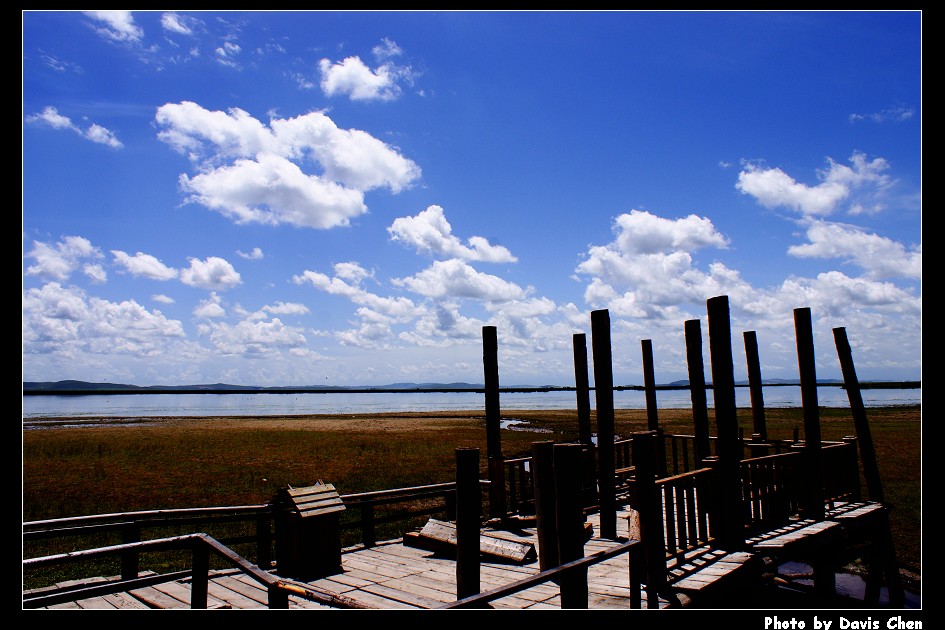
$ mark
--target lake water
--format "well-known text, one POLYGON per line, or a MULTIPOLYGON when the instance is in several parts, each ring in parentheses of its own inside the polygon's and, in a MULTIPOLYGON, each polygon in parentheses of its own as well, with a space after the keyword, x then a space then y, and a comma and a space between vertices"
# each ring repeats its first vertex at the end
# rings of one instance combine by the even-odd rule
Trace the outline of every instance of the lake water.
MULTIPOLYGON (((472 392, 407 392, 312 393, 146 394, 57 396, 56 395, 22 396, 22 416, 24 420, 58 417, 87 417, 134 418, 138 417, 255 416, 315 414, 364 414, 390 412, 469 410, 484 410, 484 394, 472 392)), ((501 412, 519 409, 576 409, 576 393, 571 391, 500 393, 501 412)), ((865 407, 921 404, 921 389, 863 389, 861 393, 865 407)), ((771 386, 763 388, 765 407, 801 407, 800 386, 771 386)), ((662 390, 657 392, 657 408, 689 408, 691 404, 689 390, 662 390)), ((818 390, 818 404, 822 407, 849 407, 846 390, 835 386, 820 386, 818 390)), ((646 409, 645 392, 634 390, 614 391, 614 406, 618 409, 646 409)), ((739 408, 751 408, 750 393, 748 387, 736 387, 736 403, 739 408)), ((712 390, 707 390, 708 406, 713 406, 712 390)), ((595 406, 594 393, 590 393, 591 408, 595 406)))

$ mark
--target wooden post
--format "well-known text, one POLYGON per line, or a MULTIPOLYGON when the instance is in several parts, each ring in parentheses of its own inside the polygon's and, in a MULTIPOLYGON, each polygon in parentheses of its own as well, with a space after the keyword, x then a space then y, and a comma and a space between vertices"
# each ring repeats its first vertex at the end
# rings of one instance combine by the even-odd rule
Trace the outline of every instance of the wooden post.
MULTIPOLYGON (((853 361, 851 348, 844 327, 833 328, 834 336, 844 381, 850 404, 869 497, 873 501, 884 503, 884 494, 869 425, 853 361)), ((877 534, 880 560, 876 563, 881 565, 886 576, 891 606, 897 608, 904 607, 905 596, 894 545, 892 540, 887 513, 885 513, 882 522, 877 525, 877 534)))
POLYGON ((600 513, 600 538, 617 539, 615 483, 614 446, 614 417, 613 384, 609 311, 604 309, 591 312, 593 358, 597 415, 598 485, 600 513))
POLYGON ((196 540, 192 550, 191 609, 206 609, 208 604, 209 568, 209 548, 204 544, 202 540, 196 540))
POLYGON ((504 463, 501 448, 499 391, 497 330, 495 326, 482 326, 485 398, 488 476, 489 482, 489 513, 491 517, 505 519, 507 515, 504 463))
POLYGON ((766 442, 767 436, 765 412, 763 394, 763 385, 761 376, 760 365, 756 335, 754 331, 743 332, 746 354, 753 422, 753 433, 759 435, 761 441, 766 442))
POLYGON ((741 508, 740 462, 741 449, 739 441, 732 352, 729 304, 727 295, 707 299, 712 382, 717 431, 718 478, 719 482, 716 497, 717 542, 722 549, 738 549, 744 545, 743 524, 743 512, 741 508))
POLYGON ((794 308, 795 326, 800 383, 804 423, 804 437, 805 469, 807 492, 805 504, 806 517, 822 520, 825 514, 824 494, 823 490, 822 447, 821 432, 817 388, 814 347, 811 314, 810 308, 794 308))
POLYGON ((457 448, 455 452, 456 462, 456 490, 457 496, 456 513, 456 570, 457 600, 480 593, 480 537, 481 515, 481 493, 479 479, 479 448, 457 448))
POLYGON ((532 442, 532 453, 531 472, 533 480, 537 532, 537 541, 540 572, 559 566, 557 534, 555 488, 553 441, 532 442))
MULTIPOLYGON (((825 503, 821 436, 813 335, 811 313, 808 307, 794 309, 796 340, 802 403, 804 419, 805 443, 803 450, 806 493, 803 516, 821 521, 825 516, 826 508, 825 503)), ((826 559, 822 561, 812 561, 812 566, 815 591, 825 596, 835 593, 836 583, 835 568, 826 559)))
POLYGON ((632 454, 636 469, 636 508, 639 512, 642 543, 644 547, 646 574, 646 587, 648 607, 655 609, 659 607, 659 596, 666 588, 666 547, 663 535, 663 513, 662 504, 655 486, 656 472, 655 454, 653 442, 654 436, 649 433, 639 433, 632 436, 632 454))
POLYGON ((652 341, 648 339, 641 340, 644 381, 644 386, 647 414, 648 430, 655 432, 658 438, 655 445, 657 457, 656 463, 658 477, 665 477, 667 473, 665 440, 659 426, 653 359, 652 341))
MULTIPOLYGON (((121 576, 123 580, 127 580, 137 578, 139 574, 139 550, 132 548, 122 552, 121 557, 121 576)), ((140 526, 135 520, 122 526, 121 531, 123 545, 141 541, 140 534, 140 526)))
MULTIPOLYGON (((584 515, 581 500, 581 477, 574 472, 579 470, 582 462, 583 447, 576 444, 555 444, 553 448, 556 521, 558 541, 558 558, 561 565, 584 557, 584 515)), ((587 567, 572 569, 561 575, 560 581, 561 608, 588 608, 587 567)))
POLYGON ((573 349, 577 411, 578 415, 579 437, 581 443, 589 446, 592 445, 592 436, 590 416, 589 385, 586 338, 584 333, 573 334, 573 349))
POLYGON ((834 336, 844 381, 844 387, 847 393, 853 418, 869 498, 880 503, 884 502, 884 495, 869 425, 853 361, 851 348, 844 327, 833 328, 834 336))
POLYGON ((685 333, 690 393, 694 427, 694 457, 697 467, 711 454, 710 445, 706 390, 704 373, 703 348, 700 320, 695 319, 685 321, 685 333))

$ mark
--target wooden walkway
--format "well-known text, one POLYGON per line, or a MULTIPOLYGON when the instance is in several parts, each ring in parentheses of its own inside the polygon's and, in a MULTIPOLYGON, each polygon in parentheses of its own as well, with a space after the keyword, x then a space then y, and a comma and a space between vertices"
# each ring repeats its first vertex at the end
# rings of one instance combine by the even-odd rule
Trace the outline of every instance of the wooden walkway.
MULTIPOLYGON (((432 609, 456 601, 456 562, 444 555, 405 545, 399 539, 378 544, 370 548, 343 551, 341 573, 309 582, 294 582, 302 587, 308 586, 343 597, 367 609, 432 609)), ((185 579, 117 594, 55 605, 48 608, 120 609, 190 609, 190 580, 185 579)), ((630 593, 628 560, 625 554, 588 567, 588 607, 592 609, 629 609, 630 593)), ((208 600, 209 609, 267 609, 267 593, 264 587, 236 570, 211 572, 208 600)), ((535 560, 524 563, 496 562, 483 558, 480 565, 481 592, 539 573, 539 562, 535 560)), ((492 602, 492 607, 498 609, 557 609, 561 608, 558 585, 549 582, 492 602)), ((598 514, 590 514, 587 520, 594 526, 595 536, 585 543, 585 556, 615 546, 620 541, 602 540, 596 534, 599 530, 598 514)), ((514 533, 490 530, 491 534, 537 545, 536 529, 530 526, 514 533)), ((289 609, 321 609, 334 608, 295 595, 289 595, 289 609)), ((618 538, 628 535, 627 512, 618 512, 618 538)), ((669 605, 661 599, 661 607, 669 605)))

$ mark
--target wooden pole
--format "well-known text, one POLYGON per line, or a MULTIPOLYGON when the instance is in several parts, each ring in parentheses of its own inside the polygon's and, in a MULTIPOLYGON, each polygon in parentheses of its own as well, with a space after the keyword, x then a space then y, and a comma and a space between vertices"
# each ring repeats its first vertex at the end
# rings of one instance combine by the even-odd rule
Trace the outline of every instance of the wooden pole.
POLYGON ((753 423, 753 433, 758 434, 761 441, 766 442, 767 438, 766 422, 763 393, 763 387, 757 341, 755 331, 745 331, 743 335, 745 344, 753 423))
POLYGON ((481 515, 481 495, 479 479, 479 448, 457 448, 455 452, 456 462, 456 569, 457 600, 480 593, 480 537, 481 515))
POLYGON ((659 421, 655 383, 652 341, 648 339, 641 340, 644 381, 644 386, 647 414, 648 430, 656 432, 658 438, 655 446, 657 455, 657 474, 661 477, 666 477, 666 448, 662 433, 659 426, 659 421))
POLYGON ((690 391, 694 428, 694 456, 697 466, 711 454, 710 445, 706 389, 704 372, 703 349, 700 320, 694 319, 685 321, 685 333, 690 391))
POLYGON ((597 412, 598 480, 600 515, 600 537, 610 539, 617 539, 616 516, 614 445, 614 416, 613 383, 609 311, 604 309, 591 311, 593 360, 595 384, 595 395, 597 412))
POLYGON ((646 572, 646 587, 648 607, 659 608, 659 595, 666 590, 666 548, 663 527, 663 512, 662 503, 655 485, 656 473, 655 453, 653 444, 654 436, 649 433, 637 433, 632 436, 632 455, 636 470, 636 505, 640 518, 641 538, 644 548, 646 572))
POLYGON ((537 541, 540 571, 544 571, 559 566, 557 525, 556 524, 557 514, 555 496, 554 455, 554 441, 549 441, 532 442, 532 453, 531 472, 533 481, 537 534, 537 541))
POLYGON ((880 503, 884 502, 884 494, 870 429, 853 361, 851 347, 848 341, 845 328, 839 327, 833 329, 834 336, 844 381, 844 387, 847 393, 853 418, 869 498, 880 503))
POLYGON ((729 304, 727 295, 707 299, 712 382, 717 432, 717 445, 719 484, 716 498, 718 531, 717 538, 719 546, 724 549, 738 549, 744 545, 740 479, 740 447, 734 381, 734 370, 732 352, 729 304))
POLYGON ((804 437, 805 467, 808 493, 805 507, 808 517, 820 520, 824 518, 825 512, 821 447, 822 443, 817 388, 814 346, 810 308, 794 308, 797 351, 804 422, 804 437))
POLYGON ((573 335, 573 348, 577 410, 578 414, 579 438, 581 443, 590 446, 592 442, 592 434, 590 416, 589 384, 586 339, 585 333, 578 333, 573 335))
MULTIPOLYGON (((584 515, 581 500, 581 477, 574 472, 580 469, 584 448, 577 444, 557 444, 553 446, 556 521, 558 540, 558 557, 561 565, 584 557, 584 515)), ((569 570, 560 577, 560 586, 561 608, 588 608, 587 567, 569 570)))
POLYGON ((504 462, 501 448, 499 391, 497 330, 495 326, 482 326, 485 399, 488 476, 489 480, 489 513, 491 517, 503 519, 507 517, 504 462))

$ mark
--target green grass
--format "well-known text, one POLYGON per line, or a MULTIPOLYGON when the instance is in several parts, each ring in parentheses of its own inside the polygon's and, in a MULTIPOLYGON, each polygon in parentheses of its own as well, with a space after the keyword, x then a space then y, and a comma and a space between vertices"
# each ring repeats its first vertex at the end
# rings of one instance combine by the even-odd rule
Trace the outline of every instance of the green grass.
MULTIPOLYGON (((224 430, 210 422, 149 423, 133 427, 67 428, 23 431, 23 521, 140 510, 264 504, 286 485, 307 486, 321 480, 345 494, 447 482, 455 479, 455 449, 462 447, 479 447, 482 478, 487 477, 485 423, 481 412, 438 413, 436 422, 420 414, 396 414, 412 424, 408 431, 378 430, 367 417, 361 429, 304 428, 290 418, 263 429, 256 423, 244 427, 237 421, 224 430)), ((917 574, 921 574, 921 408, 869 408, 868 414, 899 562, 917 574)), ((528 427, 544 431, 502 430, 502 448, 505 458, 530 454, 532 442, 544 440, 567 441, 579 437, 575 411, 517 411, 502 414, 528 421, 528 427)), ((769 438, 789 438, 797 426, 803 439, 802 409, 772 409, 765 412, 769 438)), ((821 409, 821 431, 824 441, 855 434, 849 409, 821 409)), ((617 410, 614 431, 621 437, 646 428, 645 410, 617 410)), ((660 410, 660 426, 667 432, 692 434, 692 416, 685 410, 660 410)), ((31 543, 23 557, 32 557, 70 550, 67 543, 31 543)), ((748 436, 751 432, 751 410, 739 410, 739 422, 748 436)))

